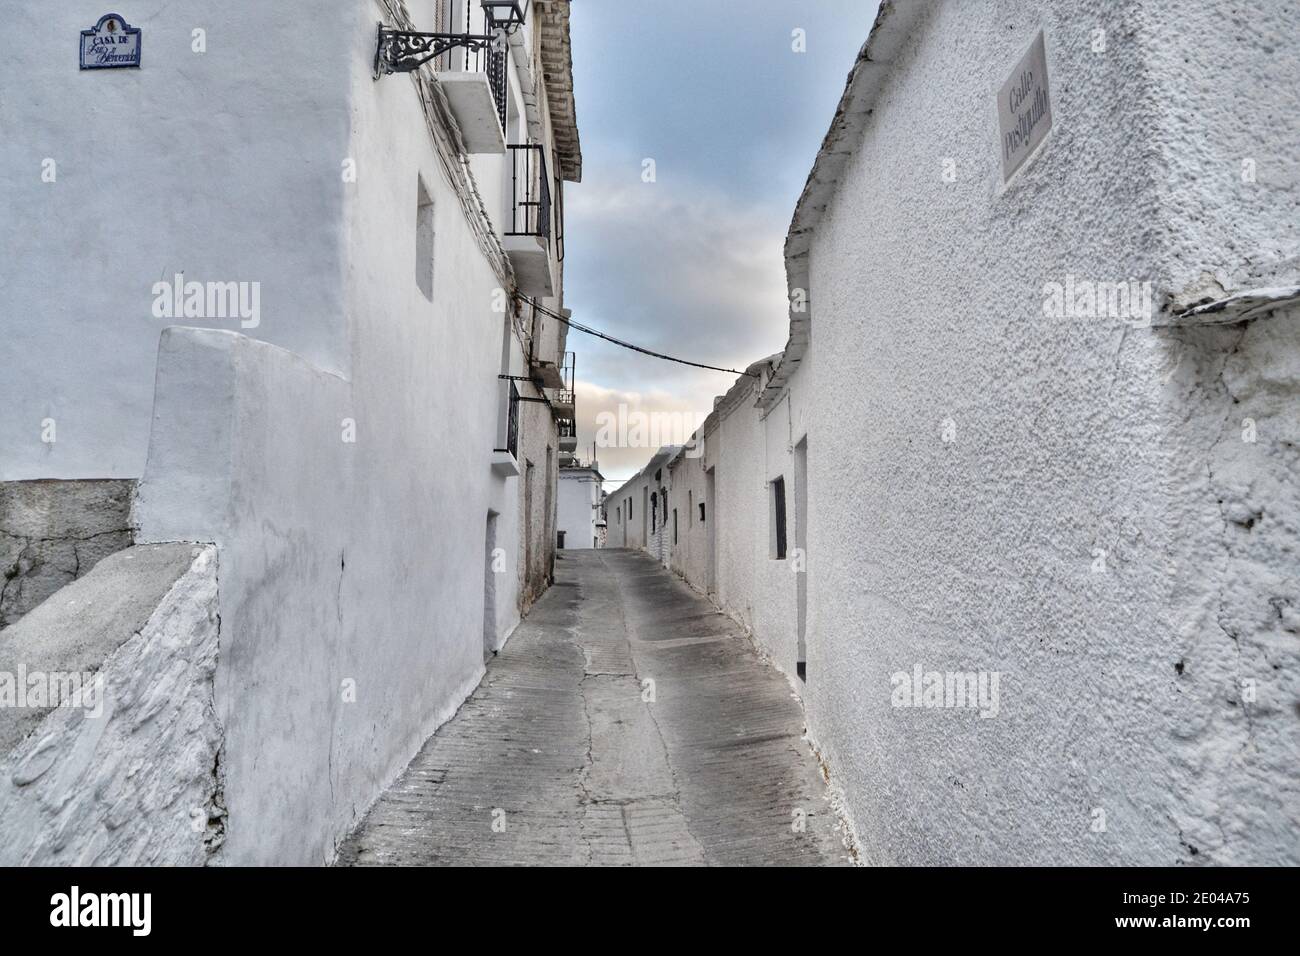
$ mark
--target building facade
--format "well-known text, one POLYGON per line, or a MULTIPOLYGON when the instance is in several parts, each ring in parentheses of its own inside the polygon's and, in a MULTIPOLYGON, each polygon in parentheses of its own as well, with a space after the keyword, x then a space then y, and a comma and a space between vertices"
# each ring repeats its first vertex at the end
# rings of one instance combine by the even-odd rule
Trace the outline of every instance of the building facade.
MULTIPOLYGON (((158 862, 325 863, 371 802, 478 682, 485 665, 553 576, 559 433, 572 427, 572 381, 561 387, 567 327, 543 314, 563 315, 563 185, 581 179, 566 0, 484 5, 446 0, 323 0, 306 23, 298 6, 241 0, 203 18, 176 6, 120 23, 83 5, 22 5, 8 12, 10 26, 32 39, 0 66, 0 84, 43 94, 3 99, 4 127, 26 131, 0 144, 10 214, 0 221, 9 322, 0 381, 0 475, 12 521, 3 530, 6 587, 39 577, 37 550, 56 524, 74 539, 107 479, 129 484, 131 549, 193 541, 206 609, 169 648, 211 639, 211 657, 196 669, 200 749, 177 761, 193 806, 135 807, 130 842, 102 842, 121 806, 90 802, 72 825, 42 810, 37 786, 0 785, 5 860, 123 862, 143 843, 169 848, 158 862), (85 70, 61 54, 80 33, 117 38, 139 29, 139 67, 85 70), (206 841, 185 839, 193 818, 207 816, 206 841), (411 32, 454 37, 439 51, 411 32)), ((96 755, 79 772, 116 795, 119 753, 88 751, 83 729, 68 724, 41 744, 50 760, 96 755)), ((51 633, 89 624, 55 617, 48 601, 6 628, 6 655, 20 659, 50 649, 51 633)), ((104 667, 123 694, 155 674, 104 667)), ((177 742, 158 738, 146 746, 156 762, 174 758, 177 742)), ((15 767, 32 758, 30 736, 0 759, 15 767)), ((163 591, 187 608, 176 588, 198 573, 190 568, 163 591)), ((32 596, 89 570, 79 566, 32 596)), ((122 655, 130 630, 105 650, 122 655)))
MULTIPOLYGON (((788 346, 739 382, 702 430, 703 456, 667 463, 669 508, 706 506, 666 562, 744 624, 802 695, 812 738, 853 822, 863 860, 884 864, 1298 864, 1295 720, 1300 653, 1294 550, 1300 499, 1294 450, 1300 440, 1300 241, 1293 199, 1300 187, 1300 82, 1272 50, 1293 12, 1283 2, 1256 3, 1244 18, 1228 3, 1053 3, 883 3, 796 210, 785 250, 791 302, 788 346)), ((632 521, 624 545, 648 547, 632 521)))
MULTIPOLYGON (((665 526, 664 517, 668 495, 668 473, 666 467, 669 460, 681 450, 681 446, 665 446, 654 454, 646 466, 606 499, 606 511, 614 510, 608 538, 611 547, 633 548, 646 550, 660 560, 665 558, 665 526)), ((671 544, 671 531, 668 540, 671 544)))
POLYGON ((557 517, 557 548, 562 549, 588 549, 604 547, 605 521, 603 511, 602 477, 597 461, 586 463, 575 463, 561 467, 559 475, 557 517))

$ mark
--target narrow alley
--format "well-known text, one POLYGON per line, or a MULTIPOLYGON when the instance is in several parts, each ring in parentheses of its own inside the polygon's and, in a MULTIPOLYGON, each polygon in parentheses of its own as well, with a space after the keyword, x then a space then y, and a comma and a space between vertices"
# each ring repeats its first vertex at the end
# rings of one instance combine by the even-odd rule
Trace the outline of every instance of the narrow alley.
POLYGON ((803 736, 802 710, 784 676, 761 660, 740 628, 644 553, 613 550, 559 551, 556 583, 523 622, 458 713, 431 738, 340 851, 339 863, 349 865, 538 865, 824 865, 850 862, 816 760, 803 736))

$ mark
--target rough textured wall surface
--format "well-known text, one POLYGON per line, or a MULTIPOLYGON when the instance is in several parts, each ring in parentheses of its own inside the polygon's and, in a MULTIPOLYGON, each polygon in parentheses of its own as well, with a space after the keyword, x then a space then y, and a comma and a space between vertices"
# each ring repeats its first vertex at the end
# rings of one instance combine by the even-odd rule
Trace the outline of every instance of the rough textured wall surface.
POLYGON ((90 571, 103 557, 131 546, 130 507, 135 482, 124 480, 49 481, 0 482, 0 629, 12 624, 60 588, 90 571))
POLYGON ((715 473, 715 514, 716 600, 720 606, 749 630, 754 632, 759 577, 766 574, 768 517, 766 491, 766 454, 763 424, 752 407, 759 390, 758 384, 745 380, 729 393, 729 403, 737 408, 719 407, 718 427, 710 451, 719 463, 715 473))
POLYGON ((1141 47, 1150 99, 1146 140, 1160 207, 1149 227, 1158 232, 1157 268, 1171 295, 1183 302, 1207 295, 1217 298, 1220 290, 1283 284, 1300 278, 1300 132, 1294 119, 1300 112, 1300 67, 1294 55, 1299 11, 1291 0, 1259 0, 1245 5, 1223 0, 1195 3, 1178 0, 1143 0, 1135 5, 1129 25, 1133 42, 1141 47))
POLYGON ((699 502, 706 502, 706 481, 705 474, 710 438, 706 435, 704 439, 702 453, 694 457, 684 455, 674 458, 669 473, 670 496, 681 516, 678 543, 670 550, 669 567, 699 591, 707 593, 709 587, 708 520, 707 507, 705 520, 701 521, 699 515, 699 502))
POLYGON ((1298 86, 1275 46, 1285 4, 1266 4, 1258 19, 1212 3, 1215 83, 1190 76, 1206 58, 1176 4, 1039 3, 940 3, 889 71, 864 138, 818 228, 811 255, 812 348, 811 393, 832 398, 811 409, 810 498, 810 727, 846 793, 866 859, 879 863, 1300 863, 1296 791, 1296 437, 1295 315, 1277 315, 1237 328, 1161 332, 1121 318, 1050 316, 1043 310, 1045 282, 1151 280, 1156 308, 1204 263, 1211 271, 1278 270, 1296 250, 1293 125, 1280 119, 1298 86), (1040 25, 1046 26, 1055 123, 1042 151, 1003 189, 993 95, 1040 25), (891 674, 924 670, 1001 673, 999 713, 985 720, 972 710, 891 707, 891 674), (1273 161, 1248 192, 1239 161, 1247 151, 1273 161), (1238 96, 1245 76, 1284 97, 1281 103, 1238 96), (1095 26, 1107 27, 1106 53, 1091 49, 1095 26))
POLYGON ((94 671, 102 685, 93 707, 65 706, 45 710, 11 749, 6 743, 0 757, 0 865, 203 865, 220 845, 224 831, 220 755, 221 735, 213 704, 213 683, 219 640, 217 557, 214 547, 160 545, 122 551, 5 634, 0 654, 7 666, 19 658, 45 670, 94 671))

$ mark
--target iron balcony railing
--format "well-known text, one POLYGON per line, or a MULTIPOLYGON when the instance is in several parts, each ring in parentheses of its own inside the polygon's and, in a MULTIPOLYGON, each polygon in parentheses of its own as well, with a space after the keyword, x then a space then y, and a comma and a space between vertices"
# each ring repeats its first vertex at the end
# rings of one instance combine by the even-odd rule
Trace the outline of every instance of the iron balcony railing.
POLYGON ((512 197, 511 226, 507 234, 511 236, 533 236, 545 239, 549 246, 552 234, 551 188, 544 147, 538 144, 513 144, 508 146, 512 159, 512 197))
POLYGON ((558 404, 565 406, 574 406, 576 397, 575 389, 576 361, 576 354, 571 351, 564 353, 561 363, 560 374, 563 384, 557 393, 558 404))
POLYGON ((507 70, 509 25, 500 23, 484 8, 471 6, 460 17, 451 0, 435 0, 434 19, 438 32, 424 33, 381 29, 379 49, 376 56, 375 73, 411 72, 427 61, 438 72, 482 73, 487 78, 502 132, 506 130, 508 89, 507 70))
POLYGON ((507 55, 504 49, 499 49, 499 45, 495 42, 479 52, 483 62, 481 70, 487 77, 502 131, 506 131, 507 121, 507 55))
POLYGON ((483 73, 487 78, 502 131, 506 130, 507 116, 507 54, 496 37, 466 35, 462 44, 444 53, 434 60, 436 71, 452 72, 483 73))
POLYGON ((560 177, 556 175, 552 215, 554 220, 553 230, 555 235, 556 257, 558 262, 563 263, 565 257, 564 238, 564 204, 563 181, 560 177))

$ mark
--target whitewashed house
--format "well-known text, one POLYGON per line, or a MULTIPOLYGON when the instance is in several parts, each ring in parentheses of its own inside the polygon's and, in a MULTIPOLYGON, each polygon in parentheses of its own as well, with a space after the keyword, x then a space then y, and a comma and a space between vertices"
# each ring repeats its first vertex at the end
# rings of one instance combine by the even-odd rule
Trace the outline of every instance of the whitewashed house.
POLYGON ((586 463, 577 462, 560 468, 557 495, 557 549, 592 549, 604 546, 605 521, 603 511, 602 475, 597 461, 586 463))
POLYGON ((0 726, 0 862, 326 863, 372 800, 467 695, 553 571, 560 423, 572 423, 572 382, 561 375, 567 327, 538 309, 563 316, 563 186, 582 176, 570 61, 567 1, 324 0, 304 5, 239 0, 212 8, 180 3, 112 15, 83 3, 8 5, 5 27, 23 39, 0 62, 0 166, 6 213, 0 220, 0 266, 6 308, 0 354, 0 553, 9 605, 0 644, 0 671, 26 662, 100 669, 109 682, 108 729, 88 743, 92 720, 71 724, 55 713, 0 726), (173 720, 141 721, 139 711, 166 674, 173 720), (75 818, 59 815, 53 775, 24 773, 38 754, 77 801, 75 818), (120 778, 135 760, 171 797, 160 801, 120 778), (58 635, 100 634, 82 659, 58 635), (78 543, 90 532, 127 549, 84 550, 78 543), (62 584, 57 599, 30 606, 62 584))
MULTIPOLYGON (((1300 190, 1300 69, 1281 49, 1296 30, 1291 4, 1174 3, 884 2, 798 204, 785 248, 792 309, 788 346, 735 385, 701 431, 704 455, 667 462, 669 508, 705 508, 668 551, 667 562, 744 624, 801 692, 812 738, 855 825, 862 859, 883 864, 1300 864, 1296 703, 1300 696, 1300 580, 1294 563, 1300 524, 1300 225, 1293 200, 1300 190)), ((644 475, 613 497, 640 504, 644 475)), ((637 520, 617 542, 647 548, 637 520)))
POLYGON ((613 510, 608 539, 610 547, 636 548, 646 550, 661 560, 665 559, 665 513, 668 497, 666 464, 680 450, 680 446, 666 446, 656 452, 642 469, 606 499, 606 511, 613 510))

